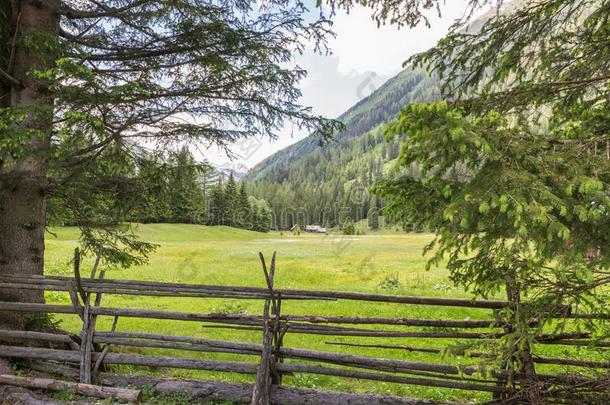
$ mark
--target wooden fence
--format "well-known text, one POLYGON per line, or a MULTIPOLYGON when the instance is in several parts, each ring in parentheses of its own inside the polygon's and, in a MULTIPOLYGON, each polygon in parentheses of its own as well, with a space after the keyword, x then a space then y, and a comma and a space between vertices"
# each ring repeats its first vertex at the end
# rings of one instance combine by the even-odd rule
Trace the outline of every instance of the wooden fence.
MULTIPOLYGON (((488 392, 496 403, 546 402, 578 402, 585 398, 610 398, 608 373, 610 362, 578 359, 567 357, 529 356, 531 364, 520 373, 509 375, 501 369, 481 374, 478 365, 464 366, 449 364, 441 342, 500 339, 511 329, 505 325, 500 325, 494 313, 512 304, 508 301, 425 297, 347 292, 282 289, 275 288, 275 252, 268 268, 262 253, 260 257, 266 288, 185 284, 130 280, 106 280, 104 271, 98 272, 99 257, 88 277, 81 277, 80 254, 75 254, 74 277, 0 277, 0 289, 38 290, 68 292, 72 305, 11 302, 0 302, 0 312, 77 314, 83 321, 80 336, 61 333, 9 330, 0 330, 0 357, 52 361, 79 364, 78 381, 84 385, 99 382, 102 365, 121 364, 204 370, 256 375, 251 394, 251 404, 269 404, 273 387, 281 387, 283 376, 302 373, 461 390, 488 392), (310 315, 291 315, 283 312, 282 305, 286 300, 345 300, 390 303, 405 305, 474 308, 490 311, 489 319, 436 319, 310 315), (101 301, 104 294, 184 298, 215 298, 264 300, 264 309, 261 315, 221 313, 191 313, 132 308, 102 307, 101 301), (169 335, 117 330, 118 319, 135 317, 163 320, 196 321, 207 327, 260 331, 263 342, 256 343, 213 340, 188 336, 169 335), (148 355, 110 351, 113 346, 140 348, 175 349, 194 352, 212 352, 256 356, 259 363, 148 355), (329 352, 287 347, 284 343, 286 333, 368 338, 365 343, 328 341, 329 352), (398 350, 439 356, 438 363, 370 357, 330 351, 341 346, 373 348, 382 353, 386 350, 398 350), (376 343, 375 338, 431 338, 440 340, 438 348, 376 343), (534 371, 537 364, 575 367, 586 372, 544 374, 534 371), (104 332, 97 329, 96 323, 99 316, 113 317, 112 327, 104 332), (64 348, 22 346, 23 341, 48 341, 64 348), (368 329, 364 325, 387 325, 393 329, 368 329)), ((542 345, 588 346, 593 343, 589 334, 580 331, 539 335, 537 342, 542 345)), ((464 357, 490 360, 491 353, 467 352, 464 357)), ((565 309, 562 318, 596 318, 565 309)), ((603 350, 610 347, 610 341, 596 341, 595 345, 603 350)), ((114 396, 113 392, 101 391, 92 393, 98 396, 114 396)), ((602 323, 606 320, 589 320, 602 323)))

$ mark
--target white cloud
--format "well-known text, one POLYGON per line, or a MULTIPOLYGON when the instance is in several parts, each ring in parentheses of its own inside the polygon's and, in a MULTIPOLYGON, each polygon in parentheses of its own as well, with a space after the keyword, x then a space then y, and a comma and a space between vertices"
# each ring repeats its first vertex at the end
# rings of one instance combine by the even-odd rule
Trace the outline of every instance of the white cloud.
POLYGON ((339 68, 341 61, 336 55, 325 56, 308 53, 299 58, 298 63, 308 71, 308 76, 301 84, 303 95, 300 101, 303 105, 311 106, 314 113, 323 115, 330 118, 337 117, 353 104, 367 96, 391 77, 391 75, 383 75, 371 69, 344 71, 339 68))
MULTIPOLYGON (((376 22, 371 19, 371 11, 361 6, 355 7, 350 13, 340 12, 334 19, 333 31, 338 35, 328 41, 333 55, 323 56, 308 52, 296 58, 296 63, 308 71, 308 75, 301 83, 302 94, 301 104, 312 107, 314 113, 331 118, 337 117, 361 99, 365 97, 402 69, 402 63, 413 54, 424 51, 435 45, 447 32, 454 20, 461 17, 466 7, 468 0, 450 0, 443 10, 443 16, 440 20, 433 12, 428 14, 432 28, 428 28, 423 25, 411 29, 388 26, 377 27, 376 22)), ((251 167, 273 153, 307 136, 306 132, 296 130, 291 125, 287 125, 278 139, 272 142, 267 139, 259 139, 260 145, 255 152, 240 156, 237 160, 230 163, 222 152, 209 150, 202 154, 214 164, 223 164, 242 168, 251 167)))
POLYGON ((444 36, 455 19, 461 17, 466 7, 466 0, 454 0, 448 3, 443 10, 443 17, 439 19, 435 13, 426 13, 431 22, 431 29, 422 24, 412 29, 404 28, 400 29, 392 25, 377 27, 376 22, 372 20, 370 10, 361 6, 356 7, 348 14, 342 11, 335 17, 333 29, 338 36, 329 42, 333 53, 339 60, 338 71, 342 73, 373 71, 387 75, 393 75, 400 71, 403 63, 409 56, 426 50, 435 45, 439 39, 444 36))

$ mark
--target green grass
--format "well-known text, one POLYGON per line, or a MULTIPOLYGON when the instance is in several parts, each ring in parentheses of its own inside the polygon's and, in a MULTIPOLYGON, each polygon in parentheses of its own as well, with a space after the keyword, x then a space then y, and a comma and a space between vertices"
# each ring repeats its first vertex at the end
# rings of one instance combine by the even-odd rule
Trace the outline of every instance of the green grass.
MULTIPOLYGON (((469 297, 464 291, 451 286, 444 268, 424 271, 426 258, 422 256, 422 249, 433 237, 429 234, 405 234, 396 231, 356 236, 302 234, 296 237, 289 232, 264 234, 225 227, 212 227, 189 225, 154 224, 137 226, 140 238, 160 245, 148 264, 126 270, 110 269, 105 278, 116 278, 175 282, 265 287, 257 252, 262 251, 269 261, 273 251, 277 251, 276 286, 282 288, 320 289, 415 295, 469 297), (399 287, 389 290, 379 287, 388 284, 399 287), (383 283, 388 277, 396 281, 383 283)), ((489 318, 489 311, 465 309, 346 301, 285 301, 281 312, 289 314, 477 319, 489 318)), ((285 377, 285 384, 324 389, 398 395, 464 402, 488 398, 488 394, 406 385, 353 380, 311 375, 297 375, 285 377)), ((463 363, 463 359, 444 359, 426 354, 401 351, 329 346, 325 342, 387 343, 441 348, 452 342, 433 339, 342 337, 337 338, 289 333, 285 340, 286 346, 336 351, 371 356, 420 361, 463 363)), ((261 315, 263 302, 251 300, 237 300, 120 296, 105 296, 102 305, 196 312, 242 312, 261 315)), ((119 322, 118 331, 141 331, 260 343, 260 333, 222 329, 209 329, 196 322, 165 321, 123 318, 119 322)), ((70 257, 78 239, 78 230, 71 228, 51 229, 56 236, 47 236, 46 253, 47 274, 71 275, 70 257)), ((252 382, 254 377, 199 371, 120 367, 116 370, 130 373, 151 372, 162 375, 245 382, 252 382)), ((253 357, 207 353, 189 353, 159 349, 139 351, 150 354, 171 354, 187 357, 257 361, 253 357)), ((60 316, 64 328, 75 331, 80 329, 81 323, 77 316, 60 316)), ((63 293, 47 293, 47 301, 68 304, 70 299, 63 293)), ((98 331, 110 328, 111 318, 102 317, 98 322, 98 331)))

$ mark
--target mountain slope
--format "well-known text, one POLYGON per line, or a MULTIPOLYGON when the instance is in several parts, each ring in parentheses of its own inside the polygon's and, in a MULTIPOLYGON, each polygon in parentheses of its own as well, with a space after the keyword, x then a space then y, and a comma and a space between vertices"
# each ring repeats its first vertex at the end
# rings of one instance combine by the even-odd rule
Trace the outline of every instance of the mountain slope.
POLYGON ((367 217, 371 208, 375 209, 382 204, 370 196, 368 190, 373 183, 382 176, 389 162, 398 156, 399 142, 386 142, 383 137, 382 125, 390 120, 407 104, 418 101, 431 101, 438 97, 437 81, 422 70, 408 68, 399 73, 370 95, 352 107, 338 118, 347 126, 345 130, 337 135, 330 143, 321 146, 319 137, 312 135, 274 154, 253 168, 246 177, 250 192, 257 197, 267 200, 273 211, 277 228, 288 229, 295 223, 319 223, 328 226, 336 226, 350 219, 357 221, 367 217))
MULTIPOLYGON (((253 195, 268 201, 273 211, 277 228, 284 229, 295 223, 319 223, 328 226, 340 225, 349 219, 356 221, 369 217, 370 210, 378 208, 383 204, 368 193, 370 186, 386 172, 390 162, 399 155, 399 141, 385 142, 382 126, 396 116, 403 107, 414 102, 431 102, 439 97, 439 81, 422 70, 408 67, 388 81, 373 93, 350 108, 338 118, 346 125, 346 130, 338 134, 329 144, 322 146, 318 137, 312 135, 272 155, 249 171, 246 180, 253 195)), ((488 19, 495 15, 496 10, 492 9, 471 22, 464 30, 471 33, 477 33, 488 19)), ((528 1, 515 0, 503 5, 500 13, 510 13, 528 1)))
POLYGON ((428 101, 434 98, 438 93, 436 83, 424 70, 407 68, 389 80, 371 94, 350 108, 337 118, 345 124, 346 128, 343 132, 339 133, 329 145, 321 146, 319 138, 315 135, 311 135, 304 139, 275 153, 257 165, 248 172, 247 179, 253 181, 267 180, 282 181, 286 180, 285 176, 278 176, 278 172, 282 173, 293 164, 301 159, 305 159, 313 152, 327 148, 340 148, 346 144, 346 140, 359 136, 387 121, 396 114, 406 105, 415 101, 428 101))

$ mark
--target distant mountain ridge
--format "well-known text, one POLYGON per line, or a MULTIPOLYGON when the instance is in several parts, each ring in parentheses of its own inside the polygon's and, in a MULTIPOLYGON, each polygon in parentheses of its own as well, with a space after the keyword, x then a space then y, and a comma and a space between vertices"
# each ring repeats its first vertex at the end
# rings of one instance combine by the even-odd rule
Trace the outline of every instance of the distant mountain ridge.
POLYGON ((439 97, 438 81, 423 70, 408 68, 389 80, 373 93, 356 104, 338 118, 347 126, 345 130, 336 135, 328 144, 321 145, 318 137, 312 135, 274 154, 250 170, 245 178, 251 194, 268 202, 273 212, 277 228, 289 229, 295 224, 318 224, 331 227, 341 224, 347 218, 357 221, 368 217, 370 208, 380 208, 380 202, 370 195, 368 190, 385 172, 389 163, 399 155, 399 141, 386 142, 383 136, 382 126, 398 114, 404 106, 414 102, 433 101, 439 97))
POLYGON ((322 147, 320 138, 316 135, 311 135, 273 154, 248 171, 246 179, 253 181, 265 180, 276 170, 282 170, 296 161, 319 148, 333 148, 337 144, 342 145, 348 138, 360 135, 387 121, 394 116, 407 104, 418 101, 429 101, 438 96, 438 88, 435 80, 430 78, 426 72, 420 69, 407 68, 386 82, 372 93, 355 104, 337 118, 345 124, 346 129, 335 136, 328 145, 322 147))

